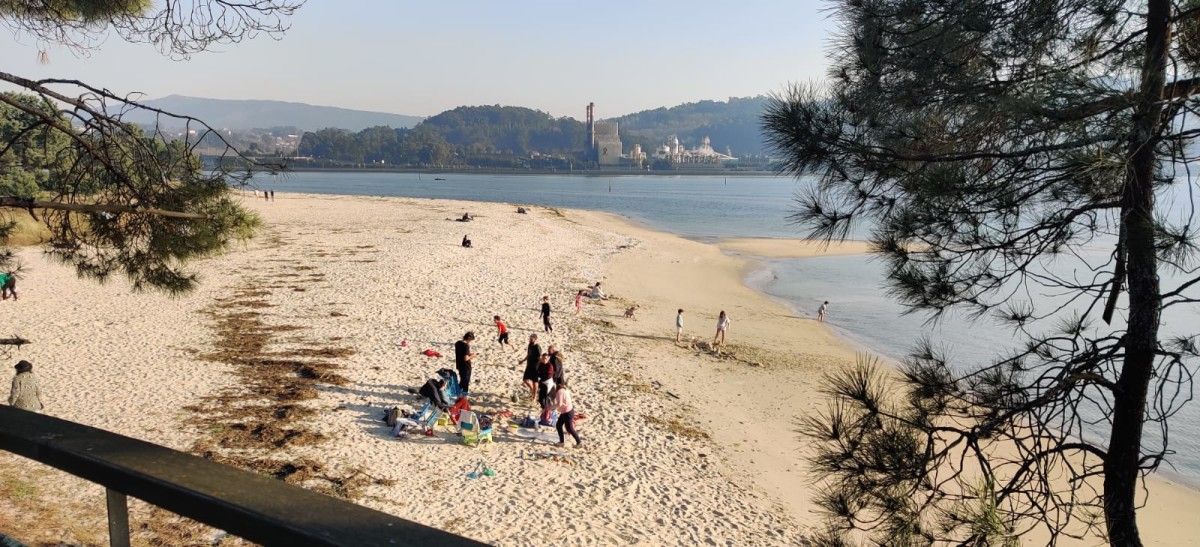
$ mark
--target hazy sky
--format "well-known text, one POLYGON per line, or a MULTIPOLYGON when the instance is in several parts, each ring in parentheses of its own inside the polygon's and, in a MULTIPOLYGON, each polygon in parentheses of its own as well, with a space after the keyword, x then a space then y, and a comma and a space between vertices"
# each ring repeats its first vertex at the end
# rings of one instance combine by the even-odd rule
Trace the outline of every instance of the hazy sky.
POLYGON ((291 21, 291 29, 279 42, 264 37, 177 62, 161 56, 151 46, 125 43, 114 36, 85 58, 62 48, 50 48, 50 65, 37 64, 37 47, 29 37, 0 37, 0 59, 4 59, 4 70, 28 77, 73 77, 123 92, 144 91, 150 98, 173 94, 223 98, 275 99, 417 115, 431 115, 458 105, 497 104, 527 106, 581 119, 586 103, 596 101, 599 118, 697 100, 753 95, 778 90, 787 82, 823 76, 829 20, 819 0, 682 1, 678 0, 358 0, 354 1, 310 0, 291 21))

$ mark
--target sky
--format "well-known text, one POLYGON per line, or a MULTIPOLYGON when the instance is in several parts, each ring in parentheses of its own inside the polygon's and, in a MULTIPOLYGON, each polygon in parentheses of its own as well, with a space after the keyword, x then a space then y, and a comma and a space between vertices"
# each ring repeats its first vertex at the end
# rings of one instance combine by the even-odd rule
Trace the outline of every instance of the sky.
POLYGON ((5 71, 29 78, 71 77, 123 93, 140 92, 151 98, 173 94, 230 99, 271 99, 424 116, 462 105, 509 105, 536 108, 558 116, 583 117, 586 103, 595 102, 599 118, 700 100, 757 95, 781 90, 787 83, 823 77, 830 24, 823 0, 590 0, 358 0, 352 1, 310 0, 292 17, 290 30, 277 41, 265 36, 177 61, 160 55, 152 45, 126 43, 114 35, 84 57, 62 47, 49 46, 49 64, 38 64, 38 45, 30 36, 0 34, 0 57, 5 71))

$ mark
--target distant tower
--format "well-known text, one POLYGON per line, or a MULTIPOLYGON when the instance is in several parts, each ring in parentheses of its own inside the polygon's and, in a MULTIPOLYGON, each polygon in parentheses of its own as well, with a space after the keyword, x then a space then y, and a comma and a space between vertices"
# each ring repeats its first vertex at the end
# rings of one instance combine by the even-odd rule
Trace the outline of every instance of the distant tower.
POLYGON ((594 118, 594 102, 587 104, 586 115, 587 147, 594 162, 596 160, 596 156, 595 152, 596 148, 594 118))

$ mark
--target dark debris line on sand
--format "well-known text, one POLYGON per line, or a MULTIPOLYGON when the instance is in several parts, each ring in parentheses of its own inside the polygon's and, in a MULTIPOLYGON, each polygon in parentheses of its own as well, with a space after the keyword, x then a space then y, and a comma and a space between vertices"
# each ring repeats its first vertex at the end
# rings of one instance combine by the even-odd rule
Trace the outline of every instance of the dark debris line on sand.
MULTIPOLYGON (((312 266, 282 264, 272 259, 274 271, 252 268, 245 270, 242 284, 231 296, 218 299, 203 312, 212 320, 215 347, 199 356, 202 360, 231 366, 237 382, 185 409, 193 414, 187 423, 200 431, 200 439, 189 449, 202 457, 274 477, 313 490, 348 499, 360 498, 367 487, 375 484, 388 485, 390 481, 368 475, 362 468, 334 469, 310 458, 296 458, 280 453, 288 448, 323 443, 327 437, 305 425, 319 410, 304 403, 317 398, 319 385, 344 385, 349 381, 337 371, 342 367, 335 361, 355 354, 354 348, 304 337, 304 326, 268 323, 266 310, 275 306, 268 300, 275 290, 295 291, 294 282, 312 283, 324 280, 324 274, 307 272, 312 266), (289 333, 287 349, 270 349, 279 333, 289 333)), ((171 544, 177 541, 212 543, 213 530, 157 509, 141 528, 151 536, 151 544, 171 544)), ((280 249, 285 243, 276 238, 269 241, 268 249, 280 249)))

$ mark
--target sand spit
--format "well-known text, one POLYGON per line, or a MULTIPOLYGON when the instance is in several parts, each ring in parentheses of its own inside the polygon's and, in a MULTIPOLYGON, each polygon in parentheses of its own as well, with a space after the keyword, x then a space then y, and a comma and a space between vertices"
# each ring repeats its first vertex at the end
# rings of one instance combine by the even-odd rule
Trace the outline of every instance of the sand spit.
MULTIPOLYGON (((823 371, 853 362, 853 351, 811 319, 797 316, 740 283, 746 263, 711 246, 639 228, 606 214, 533 208, 524 216, 505 204, 277 194, 277 202, 246 201, 264 216, 265 231, 252 242, 199 265, 203 286, 185 298, 132 294, 122 281, 98 286, 26 249, 21 256, 31 267, 20 302, 0 305, 11 331, 35 342, 9 357, 32 360, 48 394, 47 412, 252 469, 440 528, 501 545, 695 545, 797 545, 818 521, 794 423, 803 414, 823 406, 817 388, 823 371), (530 332, 565 351, 586 448, 561 448, 502 429, 493 445, 470 449, 444 428, 434 437, 393 439, 380 418, 387 407, 415 408, 419 400, 409 393, 438 368, 452 367, 452 343, 468 329, 479 334, 473 391, 476 409, 524 415, 532 409, 520 396, 520 362, 530 332), (729 353, 719 358, 699 349, 675 346, 673 323, 676 307, 686 308, 686 333, 700 344, 712 336, 717 311, 725 308, 732 317, 729 353), (613 298, 573 315, 573 293, 600 279, 613 298), (552 298, 555 333, 542 333, 537 304, 544 293, 552 298), (512 349, 496 344, 492 315, 503 315, 512 330, 512 349), (495 477, 467 478, 482 461, 497 472, 495 477), (470 224, 452 221, 468 210, 477 217, 470 224), (633 303, 640 306, 633 320, 621 313, 633 303), (421 355, 428 348, 442 353, 441 359, 421 355), (475 248, 458 246, 468 234, 475 248)), ((102 490, 9 456, 0 458, 0 528, 27 540, 98 544, 104 541, 102 490)), ((138 544, 209 544, 220 536, 136 504, 133 515, 138 544)), ((1175 488, 1169 507, 1153 500, 1145 514, 1162 515, 1163 537, 1198 537, 1195 492, 1175 488)))

